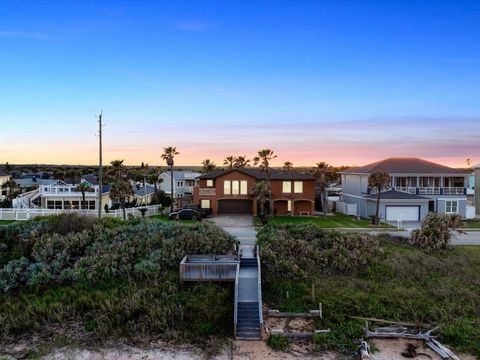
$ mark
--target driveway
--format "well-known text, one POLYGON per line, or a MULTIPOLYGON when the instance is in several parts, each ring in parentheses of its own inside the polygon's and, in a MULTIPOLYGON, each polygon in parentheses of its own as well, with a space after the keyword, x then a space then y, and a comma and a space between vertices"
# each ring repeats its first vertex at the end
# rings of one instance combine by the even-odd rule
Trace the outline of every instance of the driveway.
POLYGON ((253 217, 248 215, 222 215, 210 218, 206 220, 212 222, 239 240, 241 253, 246 257, 253 257, 253 250, 256 243, 256 233, 253 221, 253 217))

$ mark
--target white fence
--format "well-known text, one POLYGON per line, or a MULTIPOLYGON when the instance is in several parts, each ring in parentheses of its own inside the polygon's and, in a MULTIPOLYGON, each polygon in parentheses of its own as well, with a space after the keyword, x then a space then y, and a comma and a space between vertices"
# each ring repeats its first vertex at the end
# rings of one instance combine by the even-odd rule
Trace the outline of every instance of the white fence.
MULTIPOLYGON (((28 220, 38 216, 53 215, 63 213, 74 213, 91 216, 98 216, 98 210, 73 210, 51 209, 28 209, 6 208, 0 208, 0 220, 28 220)), ((130 214, 135 217, 141 217, 142 215, 140 209, 146 208, 145 217, 161 214, 160 207, 159 205, 150 205, 148 206, 144 206, 132 208, 126 208, 125 210, 127 218, 130 214)), ((102 217, 123 218, 123 209, 118 209, 116 210, 111 210, 108 212, 102 211, 102 217)))
POLYGON ((338 201, 337 203, 336 201, 336 211, 342 213, 349 215, 358 215, 357 212, 357 205, 355 204, 346 204, 348 203, 338 201))

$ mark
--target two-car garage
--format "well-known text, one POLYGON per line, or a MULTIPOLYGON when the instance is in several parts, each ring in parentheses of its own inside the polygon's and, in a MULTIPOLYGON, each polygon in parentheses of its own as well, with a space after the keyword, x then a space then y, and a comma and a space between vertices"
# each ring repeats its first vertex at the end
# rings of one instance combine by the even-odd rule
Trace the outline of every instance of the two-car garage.
POLYGON ((420 206, 400 206, 386 205, 385 208, 386 213, 385 217, 387 221, 420 221, 420 206))
POLYGON ((253 203, 251 199, 224 199, 222 200, 218 200, 218 214, 253 214, 253 203))

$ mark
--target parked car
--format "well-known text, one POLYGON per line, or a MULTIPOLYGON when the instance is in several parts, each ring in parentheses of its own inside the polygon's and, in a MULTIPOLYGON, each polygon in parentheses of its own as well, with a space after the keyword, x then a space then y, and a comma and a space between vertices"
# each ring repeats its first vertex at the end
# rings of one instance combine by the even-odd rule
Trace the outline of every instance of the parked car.
POLYGON ((169 219, 172 220, 194 220, 201 221, 202 215, 201 213, 195 210, 191 209, 181 209, 181 210, 173 212, 169 214, 169 219))
POLYGON ((212 209, 208 209, 202 208, 197 204, 187 204, 183 206, 183 209, 190 209, 194 210, 198 212, 203 216, 201 217, 207 217, 211 215, 212 215, 212 209))

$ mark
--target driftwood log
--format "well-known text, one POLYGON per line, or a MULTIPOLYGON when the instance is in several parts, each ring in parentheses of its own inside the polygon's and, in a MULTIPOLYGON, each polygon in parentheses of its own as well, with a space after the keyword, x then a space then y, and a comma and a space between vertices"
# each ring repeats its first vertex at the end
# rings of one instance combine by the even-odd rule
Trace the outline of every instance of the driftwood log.
POLYGON ((331 329, 319 330, 315 330, 312 332, 289 332, 282 329, 271 329, 270 332, 271 335, 280 335, 284 336, 288 338, 309 338, 317 334, 329 333, 331 329))

